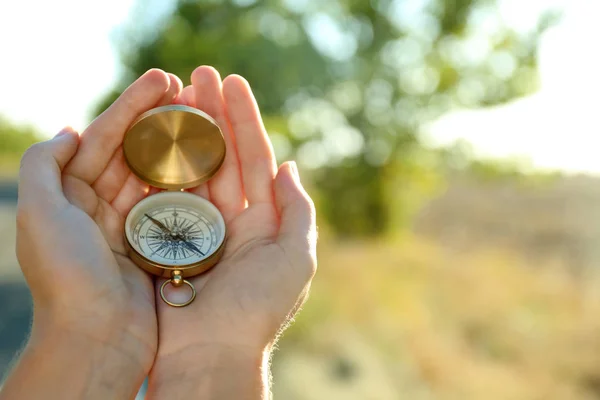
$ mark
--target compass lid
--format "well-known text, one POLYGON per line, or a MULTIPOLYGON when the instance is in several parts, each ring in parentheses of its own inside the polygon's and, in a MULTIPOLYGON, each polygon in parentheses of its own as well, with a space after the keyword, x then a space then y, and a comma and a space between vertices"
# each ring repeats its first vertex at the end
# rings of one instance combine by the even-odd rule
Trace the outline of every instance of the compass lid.
POLYGON ((185 189, 197 186, 207 181, 214 176, 221 166, 225 158, 226 148, 222 133, 215 120, 205 113, 197 109, 182 105, 169 105, 152 109, 139 116, 133 123, 125 135, 123 146, 125 160, 132 172, 142 180, 153 186, 164 189, 185 189))

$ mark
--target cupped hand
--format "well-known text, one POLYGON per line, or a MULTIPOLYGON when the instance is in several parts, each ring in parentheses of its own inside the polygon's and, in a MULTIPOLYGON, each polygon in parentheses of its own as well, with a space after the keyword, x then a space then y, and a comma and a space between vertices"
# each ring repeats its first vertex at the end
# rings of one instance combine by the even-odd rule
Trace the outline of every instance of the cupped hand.
MULTIPOLYGON (((211 357, 222 349, 237 356, 245 354, 259 363, 262 355, 270 349, 279 334, 306 298, 311 280, 316 270, 316 234, 314 205, 302 186, 295 163, 286 163, 277 168, 272 147, 262 122, 259 110, 248 83, 239 76, 229 76, 222 82, 217 71, 210 67, 199 67, 192 75, 192 86, 185 87, 176 102, 199 108, 212 116, 222 129, 227 147, 226 160, 214 179, 190 192, 208 199, 219 208, 227 224, 228 238, 223 258, 214 268, 197 277, 189 279, 198 291, 195 301, 185 308, 173 308, 157 300, 159 324, 159 350, 150 378, 151 388, 170 380, 174 384, 186 376, 191 378, 198 365, 211 363, 211 357)), ((166 292, 172 301, 184 301, 189 294, 183 288, 166 292)), ((157 291, 163 281, 157 279, 157 291)))
POLYGON ((34 305, 33 337, 46 335, 52 330, 85 337, 92 343, 98 343, 108 351, 119 353, 128 363, 127 372, 135 371, 135 381, 127 384, 139 386, 151 367, 157 347, 157 329, 153 281, 147 274, 135 266, 126 254, 123 232, 124 219, 132 206, 147 194, 148 187, 131 174, 124 161, 121 145, 125 131, 137 116, 155 106, 171 103, 181 90, 180 79, 159 70, 150 70, 135 82, 80 135, 70 129, 65 129, 53 139, 33 146, 24 155, 20 172, 17 224, 17 256, 33 297, 34 305))

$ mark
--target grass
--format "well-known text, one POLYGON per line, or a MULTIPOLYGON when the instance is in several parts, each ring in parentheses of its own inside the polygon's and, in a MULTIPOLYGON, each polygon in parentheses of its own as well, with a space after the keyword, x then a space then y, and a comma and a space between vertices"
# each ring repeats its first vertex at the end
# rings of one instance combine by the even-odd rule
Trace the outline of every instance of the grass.
POLYGON ((594 277, 584 280, 574 277, 566 266, 550 262, 545 265, 530 265, 517 254, 496 249, 457 254, 417 236, 408 235, 392 243, 337 243, 322 241, 319 257, 320 265, 309 302, 293 326, 283 338, 275 365, 276 396, 288 399, 421 399, 594 399, 600 397, 600 323, 599 280, 594 277))

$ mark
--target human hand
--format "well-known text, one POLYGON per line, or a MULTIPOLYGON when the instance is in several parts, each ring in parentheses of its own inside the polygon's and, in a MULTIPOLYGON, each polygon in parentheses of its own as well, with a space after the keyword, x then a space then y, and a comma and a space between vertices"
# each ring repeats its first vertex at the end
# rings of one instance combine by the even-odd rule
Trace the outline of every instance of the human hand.
POLYGON ((137 116, 155 106, 171 103, 181 90, 181 82, 174 76, 159 70, 150 70, 129 87, 109 109, 100 116, 79 136, 72 130, 66 129, 53 139, 33 146, 23 157, 20 176, 17 222, 17 257, 32 294, 34 305, 34 320, 31 338, 22 361, 6 384, 3 392, 37 390, 38 396, 29 394, 28 398, 69 398, 65 390, 79 398, 129 398, 136 393, 151 367, 157 347, 157 331, 153 281, 148 275, 133 264, 126 254, 123 231, 125 217, 132 206, 146 195, 149 189, 130 172, 124 161, 121 145, 125 131, 137 116), (39 382, 48 382, 68 367, 67 376, 56 380, 56 385, 61 385, 60 396, 52 396, 52 388, 39 382), (19 385, 25 378, 18 373, 30 374, 41 369, 41 380, 34 385, 19 385), (47 362, 27 365, 28 353, 43 354, 47 362))
MULTIPOLYGON (((213 117, 222 129, 227 147, 227 156, 221 169, 211 181, 190 191, 209 200, 219 208, 227 224, 229 237, 223 257, 217 266, 200 276, 190 279, 198 293, 195 301, 185 308, 173 308, 159 301, 157 305, 159 324, 159 346, 156 360, 150 375, 149 397, 167 396, 181 398, 192 395, 214 398, 251 398, 264 395, 266 366, 271 348, 280 332, 305 300, 316 266, 316 234, 314 205, 302 186, 294 163, 285 163, 277 170, 274 154, 249 85, 240 76, 230 76, 223 81, 212 67, 199 67, 192 75, 193 86, 185 88, 177 102, 199 108, 213 117)), ((183 290, 166 292, 173 302, 186 301, 188 294, 183 290)), ((157 290, 162 282, 157 280, 157 290)))

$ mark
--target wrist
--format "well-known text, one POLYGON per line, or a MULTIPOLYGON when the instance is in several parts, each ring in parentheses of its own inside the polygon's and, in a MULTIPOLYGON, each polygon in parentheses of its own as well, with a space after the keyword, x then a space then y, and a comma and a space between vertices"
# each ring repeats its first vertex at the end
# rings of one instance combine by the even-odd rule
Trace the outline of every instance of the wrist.
POLYGON ((262 348, 216 344, 204 344, 186 348, 175 353, 167 354, 160 354, 160 349, 150 376, 147 399, 171 398, 224 398, 265 399, 269 398, 270 377, 269 366, 271 352, 270 347, 262 348))
POLYGON ((104 351, 111 348, 111 353, 114 358, 121 358, 139 366, 147 373, 151 366, 156 353, 157 343, 157 338, 150 326, 142 332, 142 326, 132 323, 135 316, 131 316, 127 307, 112 311, 104 309, 83 312, 74 310, 59 310, 55 308, 45 308, 35 306, 30 343, 34 344, 38 342, 44 343, 54 338, 58 340, 63 337, 69 337, 85 343, 93 350, 104 351))
POLYGON ((151 367, 156 351, 157 341, 156 337, 149 333, 137 332, 129 327, 130 323, 126 316, 91 315, 74 317, 57 316, 57 314, 35 310, 29 344, 31 346, 46 346, 53 342, 59 345, 66 341, 74 341, 94 352, 105 354, 110 362, 128 363, 131 368, 147 373, 151 367))
POLYGON ((74 399, 82 398, 91 399, 122 398, 133 398, 140 387, 147 372, 147 368, 141 364, 139 359, 126 352, 107 341, 103 342, 94 337, 69 330, 34 322, 31 336, 19 360, 3 388, 1 398, 51 398, 74 399))

